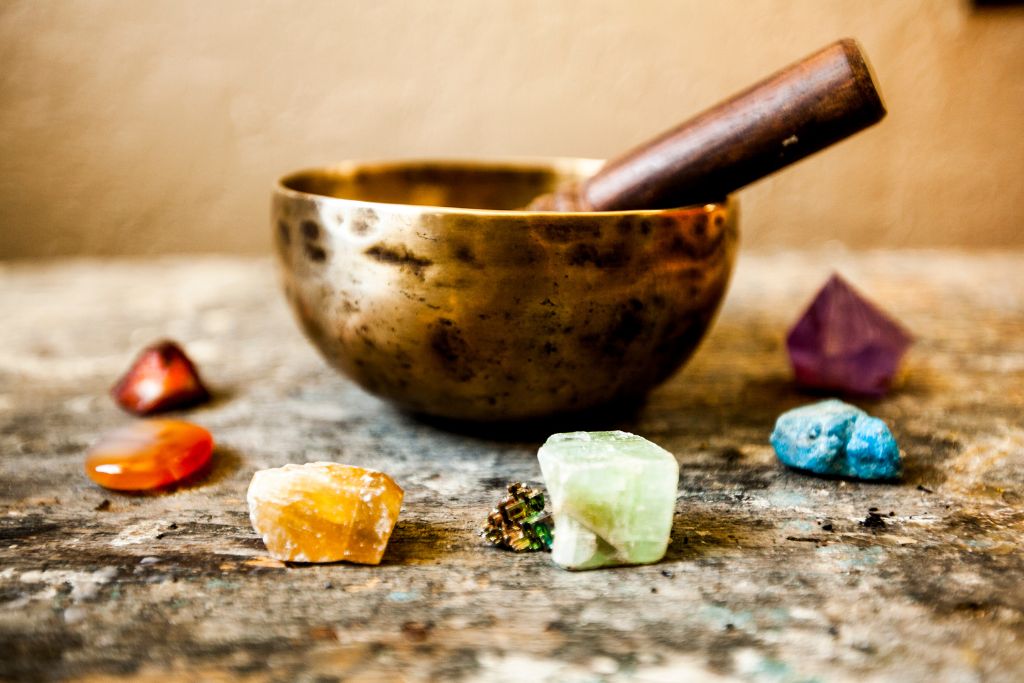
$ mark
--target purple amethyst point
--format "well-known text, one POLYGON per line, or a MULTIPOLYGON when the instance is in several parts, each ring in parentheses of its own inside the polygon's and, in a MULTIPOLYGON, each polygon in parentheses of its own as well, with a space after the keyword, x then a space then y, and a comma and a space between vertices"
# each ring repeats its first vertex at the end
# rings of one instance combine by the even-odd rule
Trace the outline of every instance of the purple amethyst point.
POLYGON ((903 327, 862 296, 837 274, 834 273, 787 335, 787 347, 797 382, 804 387, 869 396, 879 396, 887 392, 899 368, 900 361, 912 343, 912 337, 903 327))

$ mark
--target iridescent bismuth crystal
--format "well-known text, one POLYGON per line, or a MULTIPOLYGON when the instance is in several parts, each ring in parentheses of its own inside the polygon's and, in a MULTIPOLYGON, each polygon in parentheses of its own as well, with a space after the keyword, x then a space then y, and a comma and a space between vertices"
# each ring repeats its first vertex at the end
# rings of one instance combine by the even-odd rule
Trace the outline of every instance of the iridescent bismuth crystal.
POLYGON ((515 482, 507 486, 508 493, 490 513, 480 535, 493 545, 517 552, 529 552, 549 549, 553 539, 551 514, 544 512, 545 502, 543 493, 530 488, 520 482, 515 482))

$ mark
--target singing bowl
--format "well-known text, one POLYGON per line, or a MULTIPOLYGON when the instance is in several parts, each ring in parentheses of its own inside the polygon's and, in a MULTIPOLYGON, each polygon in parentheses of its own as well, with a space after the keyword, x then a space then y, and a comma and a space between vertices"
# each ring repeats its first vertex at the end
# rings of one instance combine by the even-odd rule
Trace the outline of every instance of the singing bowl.
POLYGON ((272 222, 285 293, 306 335, 329 363, 368 391, 410 411, 459 420, 488 421, 527 419, 581 411, 614 401, 638 398, 675 372, 692 353, 707 330, 723 298, 734 263, 738 237, 736 202, 731 198, 705 205, 661 210, 564 213, 516 210, 538 195, 596 172, 602 161, 582 159, 548 159, 530 162, 422 161, 380 163, 352 161, 329 167, 296 172, 280 180, 273 195, 272 222))

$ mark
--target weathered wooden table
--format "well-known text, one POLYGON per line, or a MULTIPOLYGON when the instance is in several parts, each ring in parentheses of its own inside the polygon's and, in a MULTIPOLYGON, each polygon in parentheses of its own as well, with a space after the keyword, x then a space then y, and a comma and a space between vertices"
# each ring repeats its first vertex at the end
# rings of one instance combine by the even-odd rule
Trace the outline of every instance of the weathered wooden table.
POLYGON ((546 554, 516 555, 486 547, 474 532, 509 480, 539 481, 535 451, 544 434, 446 431, 394 411, 328 370, 299 334, 284 306, 270 262, 238 260, 83 261, 0 265, 0 678, 25 679, 408 681, 445 680, 533 681, 826 680, 1022 681, 1024 669, 1024 254, 821 252, 742 256, 725 311, 692 363, 656 392, 638 413, 609 424, 647 436, 676 454, 682 469, 677 514, 669 554, 660 565, 571 573, 552 567, 546 554), (792 388, 782 343, 784 332, 834 266, 908 325, 918 337, 901 390, 865 407, 890 422, 906 456, 907 475, 900 485, 875 485, 811 477, 779 468, 766 439, 778 412, 811 399, 792 388), (101 432, 128 421, 105 393, 141 346, 165 335, 184 341, 219 398, 189 416, 212 430, 219 443, 214 470, 205 481, 158 496, 126 496, 100 490, 82 475, 83 452, 101 432), (386 470, 406 489, 406 504, 382 566, 287 566, 269 559, 249 524, 243 495, 254 469, 312 460, 333 460, 386 470), (871 507, 885 514, 882 528, 861 525, 871 507))

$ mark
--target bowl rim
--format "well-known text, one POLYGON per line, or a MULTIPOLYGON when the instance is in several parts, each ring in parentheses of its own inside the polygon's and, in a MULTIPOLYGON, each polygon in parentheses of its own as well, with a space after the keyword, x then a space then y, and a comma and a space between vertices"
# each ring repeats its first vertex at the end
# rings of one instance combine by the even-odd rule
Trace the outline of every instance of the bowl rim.
POLYGON ((351 173, 358 169, 386 170, 414 166, 457 167, 465 168, 471 166, 495 169, 549 170, 557 173, 572 174, 583 176, 595 174, 607 160, 584 157, 545 157, 523 156, 519 157, 478 158, 468 157, 416 157, 392 159, 348 159, 323 166, 305 167, 280 176, 275 182, 273 188, 275 194, 293 199, 338 203, 348 206, 370 208, 384 207, 393 212, 400 212, 404 210, 420 212, 429 211, 436 214, 505 217, 543 216, 555 219, 569 217, 653 216, 684 211, 712 211, 720 207, 730 211, 735 210, 735 193, 711 202, 667 208, 606 211, 575 211, 486 209, 361 200, 296 190, 286 183, 305 175, 332 173, 340 174, 351 173))

